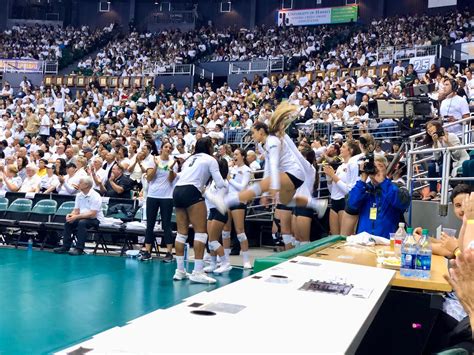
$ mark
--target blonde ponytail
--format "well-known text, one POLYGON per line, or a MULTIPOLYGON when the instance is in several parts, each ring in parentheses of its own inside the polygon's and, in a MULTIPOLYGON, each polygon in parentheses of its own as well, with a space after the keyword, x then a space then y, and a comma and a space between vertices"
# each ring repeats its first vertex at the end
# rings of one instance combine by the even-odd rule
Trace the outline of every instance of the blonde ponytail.
POLYGON ((276 109, 271 118, 268 125, 269 129, 269 133, 274 135, 282 129, 286 129, 296 117, 298 111, 298 107, 287 102, 281 102, 276 109))

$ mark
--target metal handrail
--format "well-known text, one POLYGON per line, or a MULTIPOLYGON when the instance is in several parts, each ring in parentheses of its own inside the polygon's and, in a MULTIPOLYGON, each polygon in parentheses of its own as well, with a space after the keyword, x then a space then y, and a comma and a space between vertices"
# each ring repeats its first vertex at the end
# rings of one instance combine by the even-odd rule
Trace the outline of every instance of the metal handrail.
POLYGON ((450 147, 434 148, 415 150, 409 150, 407 153, 408 170, 407 175, 407 188, 411 191, 415 190, 413 187, 413 183, 417 181, 441 181, 441 195, 439 211, 440 216, 445 216, 447 215, 449 199, 448 200, 449 187, 450 181, 474 181, 474 177, 466 177, 460 178, 451 176, 451 161, 452 157, 450 153, 459 150, 470 150, 474 149, 474 143, 473 143, 450 147), (441 177, 422 177, 418 174, 413 174, 413 162, 414 156, 421 154, 434 154, 437 153, 443 153, 442 160, 443 160, 442 167, 441 177))
MULTIPOLYGON (((474 114, 471 114, 471 116, 457 121, 448 123, 443 125, 443 128, 448 128, 459 124, 463 124, 472 121, 474 118, 474 114)), ((419 132, 419 133, 412 135, 409 138, 410 141, 415 141, 417 138, 422 137, 426 135, 426 132, 419 132)))

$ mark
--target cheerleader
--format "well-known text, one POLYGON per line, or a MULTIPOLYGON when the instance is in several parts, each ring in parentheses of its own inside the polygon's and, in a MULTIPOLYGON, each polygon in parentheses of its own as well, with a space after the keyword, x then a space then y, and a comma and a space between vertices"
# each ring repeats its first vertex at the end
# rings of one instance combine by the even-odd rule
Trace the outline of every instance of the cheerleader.
POLYGON ((216 280, 206 275, 203 270, 203 257, 206 243, 208 238, 206 224, 206 205, 202 193, 207 182, 212 177, 218 189, 225 187, 225 183, 219 171, 219 167, 216 159, 212 157, 213 149, 211 139, 206 137, 200 139, 196 142, 195 151, 184 163, 173 193, 173 202, 176 209, 177 234, 175 243, 177 266, 173 280, 182 280, 188 278, 193 282, 202 283, 215 283, 216 280), (195 232, 194 245, 195 260, 193 273, 189 276, 184 267, 184 246, 188 237, 189 224, 191 224, 195 232))
POLYGON ((327 206, 327 200, 317 200, 309 197, 298 201, 293 200, 296 191, 311 174, 305 164, 309 164, 300 154, 290 137, 285 134, 285 130, 297 115, 297 107, 283 102, 278 107, 269 121, 269 126, 259 121, 253 126, 252 138, 263 147, 266 159, 263 179, 258 183, 253 184, 249 189, 244 190, 237 194, 230 194, 224 198, 215 194, 209 197, 222 214, 231 206, 238 206, 241 202, 245 204, 263 193, 267 193, 274 199, 278 193, 279 202, 285 205, 294 204, 315 209, 319 216, 323 215, 327 206))
MULTIPOLYGON (((203 269, 206 273, 213 272, 216 274, 220 274, 231 270, 232 266, 230 264, 228 253, 224 253, 224 247, 218 242, 224 227, 228 220, 228 213, 221 214, 210 201, 206 197, 206 204, 209 209, 207 228, 209 236, 209 246, 211 253, 210 264, 203 269), (218 255, 221 261, 221 265, 217 268, 217 257, 218 255)), ((228 182, 225 180, 225 187, 218 189, 214 180, 204 195, 205 197, 210 193, 215 193, 223 195, 228 192, 228 182)), ((229 174, 229 170, 227 160, 221 158, 218 162, 220 172, 223 179, 226 179, 229 174)))
MULTIPOLYGON (((224 248, 227 258, 230 254, 230 239, 232 223, 233 222, 238 240, 241 248, 243 260, 243 269, 252 269, 248 251, 249 247, 247 237, 245 231, 245 220, 247 204, 243 203, 239 204, 234 206, 231 206, 228 212, 229 216, 229 220, 222 234, 224 248)), ((229 193, 236 194, 247 188, 250 181, 252 172, 247 162, 246 151, 238 147, 233 154, 233 165, 230 170, 229 189, 229 193)))

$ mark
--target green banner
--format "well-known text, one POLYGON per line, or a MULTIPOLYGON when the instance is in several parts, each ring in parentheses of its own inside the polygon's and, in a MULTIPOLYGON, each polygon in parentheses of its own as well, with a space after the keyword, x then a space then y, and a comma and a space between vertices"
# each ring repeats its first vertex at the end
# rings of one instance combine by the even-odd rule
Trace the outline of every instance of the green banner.
POLYGON ((344 6, 342 7, 335 7, 331 9, 331 24, 338 23, 347 23, 352 21, 355 22, 357 21, 358 11, 358 6, 344 6))

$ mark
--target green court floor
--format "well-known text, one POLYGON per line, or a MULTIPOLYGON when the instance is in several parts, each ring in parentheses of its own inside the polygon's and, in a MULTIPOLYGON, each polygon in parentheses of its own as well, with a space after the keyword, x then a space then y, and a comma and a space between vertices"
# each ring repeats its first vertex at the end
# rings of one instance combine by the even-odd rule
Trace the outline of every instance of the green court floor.
POLYGON ((179 303, 182 299, 205 290, 209 291, 240 279, 251 272, 234 269, 225 277, 219 275, 217 285, 192 284, 188 281, 173 283, 172 278, 176 263, 167 264, 157 261, 142 263, 135 259, 107 256, 86 255, 78 257, 66 255, 56 255, 49 252, 19 250, 0 248, 0 354, 23 353, 47 353, 65 348, 115 326, 120 326, 133 319, 160 308, 166 308, 179 303))

